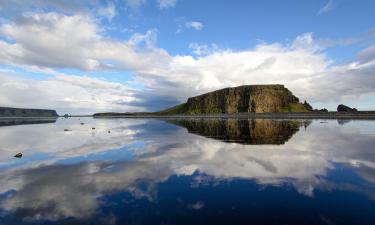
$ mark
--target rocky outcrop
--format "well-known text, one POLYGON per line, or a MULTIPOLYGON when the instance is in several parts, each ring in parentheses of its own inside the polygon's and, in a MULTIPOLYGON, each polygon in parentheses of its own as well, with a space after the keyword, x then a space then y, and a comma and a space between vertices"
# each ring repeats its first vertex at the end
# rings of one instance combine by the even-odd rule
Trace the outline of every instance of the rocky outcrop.
POLYGON ((340 112, 357 112, 357 109, 355 108, 351 108, 345 105, 341 104, 339 106, 338 104, 337 111, 340 112))
POLYGON ((299 103, 299 99, 295 96, 286 88, 282 85, 247 85, 221 89, 198 96, 189 98, 186 103, 174 107, 161 112, 161 113, 172 114, 200 114, 223 113, 231 113, 252 112, 256 113, 275 112, 307 112, 312 111, 312 107, 306 102, 304 104, 299 103))
POLYGON ((55 110, 37 109, 30 109, 18 108, 0 107, 0 117, 58 117, 58 115, 56 111, 55 110))
POLYGON ((224 120, 208 119, 194 119, 190 120, 175 120, 167 121, 186 128, 188 132, 204 136, 210 138, 221 140, 227 142, 233 142, 243 144, 273 144, 278 145, 283 144, 287 141, 299 130, 301 126, 307 127, 310 123, 310 121, 269 120, 257 119, 242 120, 232 119, 224 120))

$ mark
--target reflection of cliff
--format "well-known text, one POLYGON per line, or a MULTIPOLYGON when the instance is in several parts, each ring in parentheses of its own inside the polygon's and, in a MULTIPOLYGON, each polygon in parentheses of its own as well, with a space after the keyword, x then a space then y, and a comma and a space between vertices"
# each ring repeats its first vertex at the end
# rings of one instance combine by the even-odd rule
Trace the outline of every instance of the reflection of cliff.
POLYGON ((23 125, 30 124, 34 124, 51 123, 55 123, 57 119, 58 118, 44 119, 29 119, 25 118, 27 119, 1 119, 0 122, 0 127, 3 126, 23 125))
POLYGON ((305 127, 309 125, 311 121, 297 121, 275 120, 254 119, 244 120, 238 120, 234 119, 222 120, 193 119, 194 120, 175 120, 170 122, 187 128, 188 132, 228 142, 233 142, 247 144, 283 144, 288 140, 299 130, 300 126, 304 125, 305 127))

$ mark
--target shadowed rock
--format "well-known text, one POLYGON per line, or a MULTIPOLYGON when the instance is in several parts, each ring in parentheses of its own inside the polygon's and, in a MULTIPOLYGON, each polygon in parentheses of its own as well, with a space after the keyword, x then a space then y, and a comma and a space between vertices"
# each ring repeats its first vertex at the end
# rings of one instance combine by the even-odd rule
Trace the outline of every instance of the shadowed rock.
POLYGON ((54 123, 56 122, 56 118, 50 119, 51 118, 45 119, 44 119, 26 118, 22 119, 0 119, 0 127, 5 126, 23 125, 32 124, 39 124, 50 123, 54 123))
POLYGON ((222 120, 196 119, 192 119, 190 120, 174 120, 168 122, 187 128, 188 132, 204 136, 210 138, 221 140, 227 142, 232 142, 244 144, 274 144, 278 145, 283 144, 287 141, 298 131, 301 126, 307 127, 312 121, 297 121, 275 120, 252 119, 246 120, 238 120, 234 119, 222 120))
POLYGON ((357 109, 355 108, 351 108, 345 105, 341 104, 339 106, 338 104, 337 111, 340 112, 357 112, 357 109))
POLYGON ((252 112, 258 113, 271 112, 307 112, 312 111, 312 107, 305 101, 305 104, 299 103, 299 99, 295 96, 283 85, 246 85, 230 88, 226 88, 207 93, 199 96, 189 98, 186 103, 174 107, 161 112, 159 113, 170 114, 200 114, 223 113, 229 113, 252 112))
POLYGON ((37 109, 32 109, 16 108, 4 107, 0 107, 0 117, 58 117, 58 115, 55 110, 37 109))

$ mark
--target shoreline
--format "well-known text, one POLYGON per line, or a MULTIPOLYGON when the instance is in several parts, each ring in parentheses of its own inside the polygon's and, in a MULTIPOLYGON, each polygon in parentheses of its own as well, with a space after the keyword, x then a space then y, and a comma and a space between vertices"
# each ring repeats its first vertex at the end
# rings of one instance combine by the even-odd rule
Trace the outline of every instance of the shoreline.
MULTIPOLYGON (((174 119, 195 118, 210 118, 225 119, 229 118, 238 119, 259 118, 272 119, 368 119, 370 120, 375 119, 375 111, 362 111, 358 112, 312 112, 290 113, 246 113, 224 114, 211 114, 191 115, 177 114, 171 115, 145 114, 144 115, 140 114, 130 115, 132 114, 117 114, 101 116, 102 115, 75 115, 67 118, 81 117, 104 118, 145 118, 166 119, 170 118, 174 119)), ((64 118, 64 116, 60 116, 58 117, 0 117, 0 120, 10 120, 45 119, 49 120, 54 119, 64 118)))
POLYGON ((247 113, 225 114, 215 114, 193 115, 181 115, 183 114, 175 115, 132 115, 126 114, 128 115, 120 115, 97 116, 93 116, 93 118, 163 118, 161 119, 168 118, 221 118, 225 119, 228 118, 241 119, 254 118, 277 119, 371 119, 375 119, 375 111, 363 111, 361 112, 326 112, 322 113, 318 112, 294 113, 247 113))

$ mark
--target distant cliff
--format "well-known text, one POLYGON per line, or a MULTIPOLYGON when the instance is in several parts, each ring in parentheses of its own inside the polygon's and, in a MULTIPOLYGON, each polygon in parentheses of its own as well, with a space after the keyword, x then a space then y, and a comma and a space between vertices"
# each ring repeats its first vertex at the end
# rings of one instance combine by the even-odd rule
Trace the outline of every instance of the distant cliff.
POLYGON ((218 90, 194 97, 189 98, 186 103, 176 106, 160 112, 163 114, 199 114, 222 113, 229 113, 252 112, 258 113, 271 112, 308 112, 313 110, 308 103, 299 103, 299 99, 295 96, 283 85, 246 85, 244 86, 240 86, 218 90))
POLYGON ((55 110, 37 109, 30 109, 18 108, 0 107, 0 117, 58 117, 58 115, 56 111, 55 110))

